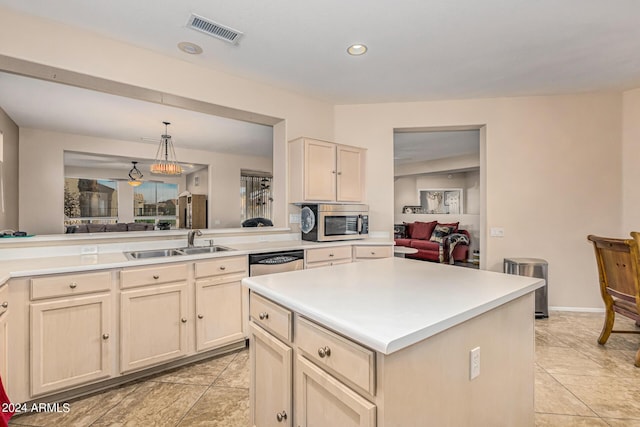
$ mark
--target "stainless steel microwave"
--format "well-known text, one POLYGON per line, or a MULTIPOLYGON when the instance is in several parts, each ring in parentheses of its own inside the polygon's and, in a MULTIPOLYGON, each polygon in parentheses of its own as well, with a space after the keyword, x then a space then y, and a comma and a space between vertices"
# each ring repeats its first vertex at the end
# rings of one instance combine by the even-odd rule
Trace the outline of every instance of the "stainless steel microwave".
POLYGON ((369 222, 368 205, 356 204, 303 204, 301 211, 301 220, 302 240, 311 241, 334 241, 339 240, 362 239, 368 237, 369 222))

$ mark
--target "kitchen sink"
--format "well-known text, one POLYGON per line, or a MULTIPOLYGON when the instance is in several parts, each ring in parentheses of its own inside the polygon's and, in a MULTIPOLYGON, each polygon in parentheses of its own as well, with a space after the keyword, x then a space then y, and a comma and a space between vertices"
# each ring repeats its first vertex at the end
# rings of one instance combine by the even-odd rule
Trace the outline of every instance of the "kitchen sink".
POLYGON ((208 253, 213 253, 234 250, 228 247, 220 246, 206 246, 204 247, 200 247, 180 248, 179 250, 183 252, 188 255, 208 253))
POLYGON ((150 258, 167 257, 185 255, 190 255, 221 252, 234 250, 224 246, 206 246, 204 247, 188 247, 173 249, 142 250, 140 251, 129 251, 123 252, 128 259, 143 259, 150 258))

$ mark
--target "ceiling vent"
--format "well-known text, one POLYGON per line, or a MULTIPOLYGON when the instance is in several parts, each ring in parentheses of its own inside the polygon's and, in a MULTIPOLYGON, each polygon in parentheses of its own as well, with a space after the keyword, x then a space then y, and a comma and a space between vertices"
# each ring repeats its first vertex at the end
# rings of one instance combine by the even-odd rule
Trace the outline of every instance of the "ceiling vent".
POLYGON ((208 35, 233 44, 237 43, 243 34, 243 33, 200 16, 192 14, 188 20, 187 27, 204 33, 208 35))

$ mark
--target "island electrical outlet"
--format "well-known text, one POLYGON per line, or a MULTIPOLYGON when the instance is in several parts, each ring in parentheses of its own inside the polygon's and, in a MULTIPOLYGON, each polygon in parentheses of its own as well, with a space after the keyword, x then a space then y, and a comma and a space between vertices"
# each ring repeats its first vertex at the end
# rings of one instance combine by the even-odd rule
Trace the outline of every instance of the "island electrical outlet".
POLYGON ((480 375, 480 347, 476 347, 470 351, 470 380, 472 380, 480 375))

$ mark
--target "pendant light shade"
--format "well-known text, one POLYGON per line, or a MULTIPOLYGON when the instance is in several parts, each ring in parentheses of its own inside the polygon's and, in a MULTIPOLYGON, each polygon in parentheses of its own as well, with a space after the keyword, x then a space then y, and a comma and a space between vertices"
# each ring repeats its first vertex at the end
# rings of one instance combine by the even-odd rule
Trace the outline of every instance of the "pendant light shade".
POLYGON ((136 187, 142 184, 142 180, 143 175, 140 170, 136 166, 138 162, 136 161, 132 161, 132 163, 133 167, 131 169, 128 174, 129 177, 128 184, 133 187, 136 187))
POLYGON ((182 168, 177 162, 177 160, 173 144, 171 137, 168 133, 168 128, 169 122, 163 122, 165 126, 165 133, 162 135, 156 155, 155 162, 151 165, 150 170, 152 174, 167 175, 182 175, 182 168))

